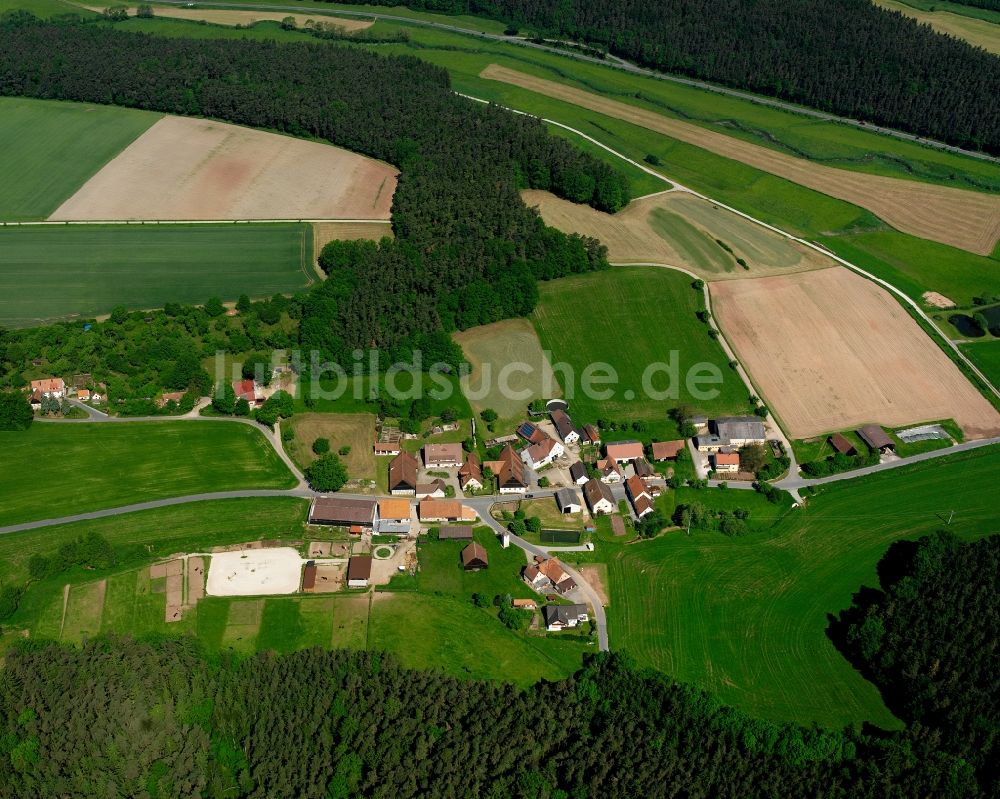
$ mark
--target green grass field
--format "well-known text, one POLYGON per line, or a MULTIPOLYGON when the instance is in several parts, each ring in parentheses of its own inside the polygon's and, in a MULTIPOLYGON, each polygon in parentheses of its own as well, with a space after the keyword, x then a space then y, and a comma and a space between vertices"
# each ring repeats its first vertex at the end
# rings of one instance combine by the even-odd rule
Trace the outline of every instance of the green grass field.
MULTIPOLYGON (((692 288, 690 277, 670 270, 638 267, 612 269, 541 284, 539 305, 532 317, 544 349, 553 352, 554 366, 575 422, 582 423, 601 418, 628 421, 638 419, 665 423, 668 409, 686 401, 706 413, 747 409, 747 389, 731 369, 720 345, 708 337, 706 326, 695 318, 702 301, 701 292, 692 288), (680 379, 676 397, 648 398, 642 384, 643 373, 651 363, 667 362, 676 353, 680 379), (617 386, 595 385, 598 390, 614 392, 607 400, 588 397, 580 389, 584 369, 597 362, 611 365, 619 375, 617 386), (719 395, 711 399, 696 399, 687 383, 687 374, 699 364, 712 364, 721 376, 721 384, 704 386, 719 395), (558 362, 570 365, 575 379, 570 382, 559 369, 558 362)), ((652 387, 658 391, 676 388, 663 373, 653 375, 652 387)))
POLYGON ((172 496, 249 488, 291 488, 296 482, 260 431, 243 424, 216 422, 135 422, 129 423, 34 424, 27 433, 0 432, 0 485, 4 486, 0 525, 57 517, 172 496))
POLYGON ((462 381, 471 403, 478 413, 487 408, 496 411, 499 417, 494 427, 498 430, 515 425, 524 419, 527 406, 532 399, 540 398, 547 399, 561 395, 561 387, 552 372, 535 330, 529 321, 524 319, 512 319, 477 327, 454 334, 454 339, 461 347, 472 368, 468 377, 462 381), (514 364, 522 365, 531 372, 507 371, 514 364))
MULTIPOLYGON (((760 717, 836 727, 870 721, 885 727, 897 726, 874 687, 853 670, 825 635, 829 617, 850 605, 852 595, 864 585, 877 586, 875 566, 893 540, 916 537, 944 527, 952 509, 956 513, 950 529, 969 538, 1000 532, 1000 511, 990 491, 1000 476, 1000 447, 991 447, 827 487, 803 509, 790 510, 770 528, 763 517, 760 529, 735 540, 715 533, 668 533, 653 541, 625 546, 602 542, 592 557, 608 562, 610 577, 609 625, 612 647, 628 650, 641 664, 655 667, 683 681, 700 685, 727 702, 760 717)), ((726 498, 738 502, 740 492, 729 490, 726 498)))
POLYGON ((19 327, 37 325, 75 316, 91 317, 109 312, 118 305, 134 308, 162 307, 165 302, 203 303, 212 295, 231 300, 244 293, 257 297, 296 291, 312 283, 312 231, 307 224, 263 224, 59 226, 0 227, 0 326, 19 327))
POLYGON ((961 345, 962 350, 995 386, 1000 386, 1000 338, 986 341, 977 342, 973 344, 961 345))
POLYGON ((0 99, 0 184, 5 188, 0 195, 0 221, 43 220, 107 163, 163 116, 145 111, 88 104, 5 97, 0 99))

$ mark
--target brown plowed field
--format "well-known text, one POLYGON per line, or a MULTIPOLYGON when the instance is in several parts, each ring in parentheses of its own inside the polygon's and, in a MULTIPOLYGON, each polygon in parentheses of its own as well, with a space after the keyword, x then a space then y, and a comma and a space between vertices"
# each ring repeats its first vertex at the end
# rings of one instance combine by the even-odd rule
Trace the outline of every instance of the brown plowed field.
POLYGON ((52 220, 121 220, 388 219, 398 172, 390 165, 329 145, 209 120, 168 116, 157 122, 102 169, 51 215, 52 220))
POLYGON ((1000 415, 897 302, 880 287, 846 269, 837 267, 825 270, 713 284, 711 292, 714 312, 722 329, 770 407, 776 412, 791 438, 805 438, 870 422, 893 426, 953 417, 969 439, 1000 435, 1000 415))
POLYGON ((754 167, 823 193, 868 209, 898 230, 988 256, 1000 237, 1000 196, 828 167, 627 104, 555 82, 496 65, 490 65, 480 73, 481 77, 511 84, 635 124, 754 167))
POLYGON ((546 191, 528 190, 521 193, 528 207, 537 207, 546 224, 568 233, 575 232, 595 237, 608 247, 609 259, 615 263, 657 263, 688 268, 709 280, 751 277, 829 267, 836 263, 817 252, 687 192, 676 191, 650 196, 631 202, 627 208, 613 215, 561 199, 546 191), (736 262, 737 257, 745 260, 749 268, 745 270, 736 262), (726 251, 718 241, 724 242, 733 252, 726 251))

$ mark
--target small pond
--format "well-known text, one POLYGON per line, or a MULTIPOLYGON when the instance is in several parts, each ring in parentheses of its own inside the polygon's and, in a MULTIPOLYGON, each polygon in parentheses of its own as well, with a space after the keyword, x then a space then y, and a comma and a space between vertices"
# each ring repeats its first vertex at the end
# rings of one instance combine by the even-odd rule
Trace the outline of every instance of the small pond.
POLYGON ((958 331, 964 338, 979 338, 984 336, 985 332, 975 320, 971 316, 964 314, 953 314, 947 319, 958 331))

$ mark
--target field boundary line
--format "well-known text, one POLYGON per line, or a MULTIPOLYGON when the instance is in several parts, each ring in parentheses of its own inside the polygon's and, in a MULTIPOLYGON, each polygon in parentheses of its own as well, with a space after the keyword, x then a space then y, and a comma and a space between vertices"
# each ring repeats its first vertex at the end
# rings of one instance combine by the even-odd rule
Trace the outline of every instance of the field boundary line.
MULTIPOLYGON (((381 19, 422 27, 434 28, 490 41, 494 41, 537 50, 661 81, 670 82, 740 99, 754 104, 768 106, 790 113, 845 125, 867 132, 891 137, 959 155, 999 163, 1000 158, 981 151, 970 150, 899 130, 833 114, 771 97, 662 71, 651 70, 610 54, 604 59, 532 41, 526 37, 490 33, 420 18, 338 8, 334 3, 330 9, 305 9, 306 13, 335 17, 360 17, 377 21, 381 19)), ((303 7, 265 4, 253 4, 208 0, 201 8, 230 8, 247 10, 303 13, 303 7)), ((189 0, 155 0, 162 5, 185 6, 189 0)))
POLYGON ((494 104, 516 114, 537 118, 546 123, 571 131, 628 163, 673 185, 676 189, 717 205, 753 223, 813 250, 886 289, 905 305, 910 307, 937 335, 958 358, 982 383, 999 400, 1000 391, 985 375, 933 321, 915 301, 895 286, 843 258, 808 240, 801 238, 708 196, 689 188, 622 154, 585 133, 563 123, 501 105, 469 95, 456 92, 460 96, 484 104, 494 104))

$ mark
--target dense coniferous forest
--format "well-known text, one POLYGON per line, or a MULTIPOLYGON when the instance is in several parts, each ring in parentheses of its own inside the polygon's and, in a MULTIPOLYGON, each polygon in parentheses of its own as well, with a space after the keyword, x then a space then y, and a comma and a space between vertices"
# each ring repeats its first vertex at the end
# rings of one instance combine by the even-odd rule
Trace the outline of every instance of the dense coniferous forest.
POLYGON ((1000 620, 1000 536, 995 535, 973 543, 962 543, 950 533, 940 532, 916 543, 902 542, 894 546, 880 564, 881 591, 863 591, 834 628, 834 635, 847 655, 880 688, 889 707, 914 730, 917 737, 974 765, 987 794, 996 796, 1000 790, 1000 654, 997 631, 1000 620))
POLYGON ((402 171, 393 205, 394 240, 376 245, 334 245, 323 259, 331 274, 303 303, 299 345, 345 364, 355 348, 377 348, 391 354, 407 351, 425 336, 526 313, 535 305, 535 280, 607 266, 604 249, 597 241, 548 229, 516 193, 523 187, 547 188, 564 197, 612 212, 624 206, 630 197, 626 178, 615 169, 549 134, 538 120, 469 101, 452 94, 446 71, 410 57, 385 57, 336 45, 162 38, 121 32, 101 23, 41 23, 25 13, 12 13, 0 25, 0 94, 106 103, 217 119, 321 139, 397 165, 402 171))
POLYGON ((885 737, 811 729, 756 720, 655 672, 634 670, 622 655, 594 656, 575 677, 522 690, 508 685, 467 681, 401 668, 391 656, 376 653, 310 650, 280 657, 269 654, 207 663, 192 640, 96 640, 78 648, 28 641, 7 654, 0 690, 0 791, 4 796, 261 797, 293 796, 302 799, 339 799, 343 797, 477 797, 531 799, 582 799, 602 797, 741 797, 805 796, 852 797, 976 796, 978 789, 960 762, 902 734, 885 737))
MULTIPOLYGON (((885 125, 966 147, 1000 153, 1000 59, 957 39, 941 35, 907 17, 882 10, 865 0, 572 0, 362 0, 371 5, 401 5, 450 13, 480 14, 538 31, 545 36, 572 39, 602 48, 642 66, 685 75, 778 97, 841 115, 885 125)), ((996 0, 978 0, 977 4, 997 8, 996 0)))

